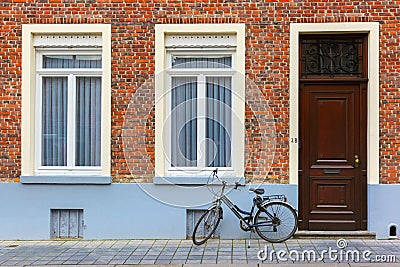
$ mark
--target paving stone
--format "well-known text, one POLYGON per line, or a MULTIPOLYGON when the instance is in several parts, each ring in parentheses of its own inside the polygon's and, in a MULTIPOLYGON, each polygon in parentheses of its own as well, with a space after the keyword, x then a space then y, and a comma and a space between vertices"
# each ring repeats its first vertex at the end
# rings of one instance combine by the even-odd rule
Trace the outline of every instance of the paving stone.
POLYGON ((124 264, 138 264, 140 261, 140 259, 127 259, 124 264))
POLYGON ((152 260, 149 259, 147 260, 142 260, 141 259, 140 264, 155 264, 156 259, 155 261, 155 259, 150 259, 152 260))
POLYGON ((111 260, 108 264, 110 265, 115 264, 124 264, 125 263, 125 259, 115 259, 111 260))
POLYGON ((155 262, 155 264, 158 264, 156 265, 161 264, 169 264, 171 261, 171 259, 157 259, 155 262))

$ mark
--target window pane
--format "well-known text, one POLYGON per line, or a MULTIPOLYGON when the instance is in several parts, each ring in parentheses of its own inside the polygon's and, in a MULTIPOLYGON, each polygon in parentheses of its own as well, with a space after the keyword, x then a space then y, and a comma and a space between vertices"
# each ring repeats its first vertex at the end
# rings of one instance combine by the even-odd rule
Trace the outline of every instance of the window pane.
POLYGON ((172 64, 172 68, 231 68, 232 66, 232 60, 231 56, 226 56, 204 57, 196 57, 178 56, 174 56, 173 59, 172 64))
POLYGON ((75 166, 100 166, 101 156, 101 77, 77 77, 76 82, 76 137, 75 166))
POLYGON ((101 55, 43 55, 43 68, 101 68, 102 62, 101 55))
POLYGON ((197 166, 197 101, 197 82, 196 77, 173 77, 172 80, 171 105, 171 165, 174 167, 184 167, 197 166))
POLYGON ((213 167, 227 167, 231 166, 231 120, 232 114, 231 107, 231 77, 207 77, 207 112, 206 135, 207 140, 206 147, 206 166, 213 167))
POLYGON ((67 107, 68 103, 67 100, 67 77, 43 77, 42 84, 42 153, 41 158, 42 162, 42 166, 67 166, 67 157, 66 153, 67 149, 67 107))

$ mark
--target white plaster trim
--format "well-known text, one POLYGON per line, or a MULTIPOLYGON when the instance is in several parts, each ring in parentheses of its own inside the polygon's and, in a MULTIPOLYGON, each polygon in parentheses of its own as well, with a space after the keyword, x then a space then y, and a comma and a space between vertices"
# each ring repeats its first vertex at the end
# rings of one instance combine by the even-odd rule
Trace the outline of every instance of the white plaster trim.
POLYGON ((199 47, 236 47, 237 40, 236 39, 236 35, 228 34, 175 34, 171 35, 166 35, 165 46, 168 48, 194 47, 198 48, 199 47))
POLYGON ((111 172, 111 75, 111 24, 24 24, 22 27, 22 101, 21 144, 21 176, 34 176, 35 138, 35 96, 36 92, 35 63, 35 57, 34 36, 42 34, 84 34, 84 33, 101 35, 102 39, 102 68, 103 72, 102 79, 102 139, 101 163, 102 167, 101 174, 104 176, 110 176, 111 172))
MULTIPOLYGON (((368 184, 379 184, 379 22, 351 22, 349 23, 292 23, 290 26, 290 95, 289 99, 290 103, 290 113, 289 132, 290 138, 298 138, 299 129, 298 124, 299 120, 298 115, 298 102, 299 68, 298 64, 299 60, 299 35, 310 33, 347 33, 351 32, 358 33, 368 33, 368 76, 369 80, 368 85, 368 101, 367 144, 367 160, 368 158, 367 170, 368 184)), ((289 152, 289 184, 298 184, 298 144, 290 143, 289 152)))
POLYGON ((36 47, 102 47, 102 36, 97 34, 39 34, 35 34, 33 44, 36 47))

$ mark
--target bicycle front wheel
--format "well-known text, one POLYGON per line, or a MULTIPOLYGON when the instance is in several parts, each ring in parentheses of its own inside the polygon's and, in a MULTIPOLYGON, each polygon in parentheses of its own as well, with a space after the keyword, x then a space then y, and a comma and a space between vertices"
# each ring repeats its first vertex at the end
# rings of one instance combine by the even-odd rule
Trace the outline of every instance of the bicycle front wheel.
POLYGON ((200 218, 196 224, 194 228, 194 230, 192 236, 193 243, 196 245, 201 245, 205 243, 208 239, 210 239, 216 230, 218 226, 221 219, 222 211, 221 207, 214 206, 214 207, 209 208, 200 218))
POLYGON ((293 236, 297 228, 297 215, 295 210, 288 204, 284 202, 271 202, 266 204, 261 208, 256 213, 254 221, 255 229, 259 236, 265 240, 274 243, 282 242, 288 239, 293 236))

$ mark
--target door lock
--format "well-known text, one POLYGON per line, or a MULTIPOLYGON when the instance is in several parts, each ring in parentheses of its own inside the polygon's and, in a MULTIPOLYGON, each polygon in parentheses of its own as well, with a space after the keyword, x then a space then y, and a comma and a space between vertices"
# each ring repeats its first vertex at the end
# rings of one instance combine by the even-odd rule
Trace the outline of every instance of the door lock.
POLYGON ((354 157, 355 161, 355 165, 358 166, 360 163, 359 155, 356 154, 354 157))

